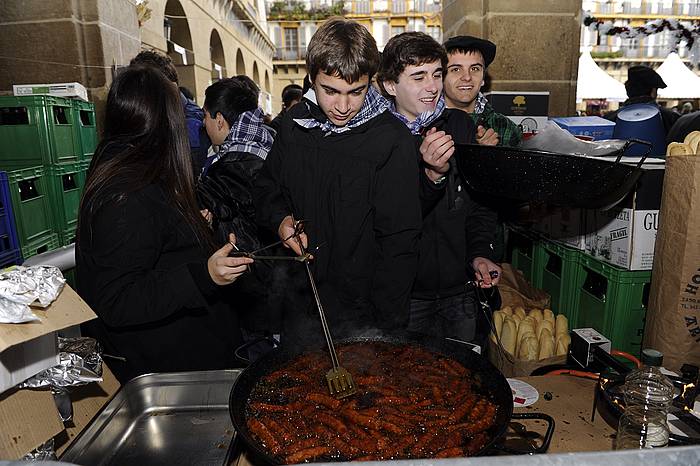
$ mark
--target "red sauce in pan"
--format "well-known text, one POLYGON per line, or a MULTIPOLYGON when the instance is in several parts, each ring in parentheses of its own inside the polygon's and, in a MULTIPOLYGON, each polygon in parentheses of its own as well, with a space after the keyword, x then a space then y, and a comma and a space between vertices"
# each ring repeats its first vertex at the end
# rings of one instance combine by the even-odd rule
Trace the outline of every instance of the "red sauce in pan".
POLYGON ((496 406, 485 397, 472 391, 469 370, 455 360, 419 347, 377 342, 362 342, 337 347, 340 364, 351 373, 358 389, 357 394, 339 401, 329 395, 324 374, 331 368, 327 352, 306 353, 261 379, 251 393, 246 412, 248 428, 270 455, 287 464, 316 461, 341 460, 376 460, 470 456, 481 449, 490 439, 486 431, 495 424, 496 406))

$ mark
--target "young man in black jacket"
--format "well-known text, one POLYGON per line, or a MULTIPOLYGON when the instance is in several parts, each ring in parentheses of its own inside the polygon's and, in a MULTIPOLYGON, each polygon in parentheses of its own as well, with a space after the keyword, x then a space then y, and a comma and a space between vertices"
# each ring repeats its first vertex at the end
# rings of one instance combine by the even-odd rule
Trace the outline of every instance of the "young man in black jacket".
POLYGON ((480 279, 482 288, 490 288, 498 283, 498 277, 491 279, 490 272, 500 273, 502 269, 492 261, 492 238, 495 227, 496 213, 476 200, 460 179, 456 165, 448 163, 456 143, 475 143, 476 126, 465 112, 445 108, 442 78, 448 60, 444 48, 430 36, 419 32, 407 32, 393 37, 385 46, 378 76, 378 82, 385 96, 391 100, 390 111, 409 128, 419 144, 423 161, 440 160, 431 170, 443 175, 437 182, 446 184, 446 192, 431 212, 424 217, 419 252, 419 266, 411 297, 409 330, 440 337, 451 337, 473 342, 475 336, 477 304, 474 291, 465 287, 467 281, 480 279))
MULTIPOLYGON (((256 213, 261 224, 275 231, 298 255, 302 251, 293 235, 297 220, 305 220, 305 232, 299 239, 314 256, 311 265, 333 337, 356 335, 372 329, 388 330, 404 328, 408 320, 409 297, 417 262, 417 244, 421 221, 418 166, 415 146, 406 127, 387 111, 387 103, 370 84, 380 60, 375 41, 366 28, 351 20, 330 19, 319 28, 309 43, 306 59, 311 86, 301 103, 294 106, 282 121, 277 136, 256 183, 256 213)), ((303 264, 290 271, 287 296, 297 298, 285 310, 282 345, 323 342, 318 314, 303 264)))

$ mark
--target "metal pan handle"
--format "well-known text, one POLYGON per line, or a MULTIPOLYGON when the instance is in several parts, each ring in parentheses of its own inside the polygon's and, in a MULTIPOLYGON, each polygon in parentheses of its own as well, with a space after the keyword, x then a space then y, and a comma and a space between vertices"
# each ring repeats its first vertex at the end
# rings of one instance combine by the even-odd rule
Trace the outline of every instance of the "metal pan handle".
POLYGON ((540 447, 529 449, 531 450, 519 450, 510 448, 500 444, 494 444, 493 447, 505 453, 518 454, 541 454, 546 453, 549 448, 554 431, 555 425, 554 419, 549 415, 542 413, 513 413, 511 416, 511 420, 537 419, 544 420, 547 424, 547 429, 544 436, 542 444, 540 447))
POLYGON ((635 168, 640 168, 643 163, 649 155, 653 147, 651 143, 647 141, 636 139, 629 139, 625 144, 621 150, 615 162, 615 163, 619 163, 624 154, 628 148, 635 144, 640 144, 646 146, 646 150, 644 154, 640 158, 640 160, 635 168))

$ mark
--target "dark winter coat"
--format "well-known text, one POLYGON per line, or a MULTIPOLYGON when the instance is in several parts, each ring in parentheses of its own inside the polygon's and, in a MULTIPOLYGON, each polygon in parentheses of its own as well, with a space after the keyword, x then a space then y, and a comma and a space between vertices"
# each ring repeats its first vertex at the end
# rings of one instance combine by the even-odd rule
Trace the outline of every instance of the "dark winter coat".
MULTIPOLYGON (((295 219, 305 219, 310 251, 315 255, 312 267, 333 336, 353 334, 367 327, 402 328, 407 324, 409 296, 416 269, 417 243, 421 222, 417 157, 413 139, 405 126, 388 112, 382 113, 371 120, 346 132, 325 134, 318 128, 307 129, 294 122, 294 118, 326 119, 320 109, 306 99, 292 108, 281 122, 280 129, 256 184, 256 208, 259 222, 275 232, 285 216, 293 214, 295 219)), ((295 297, 286 310, 285 325, 287 338, 299 341, 322 341, 318 315, 303 264, 298 264, 286 281, 287 295, 295 297)))
POLYGON ((78 291, 99 317, 84 325, 84 333, 101 341, 105 353, 127 359, 110 359, 108 364, 122 383, 143 373, 219 369, 235 366, 234 350, 241 342, 236 313, 221 298, 221 288, 214 284, 207 271, 208 250, 200 246, 193 232, 158 185, 150 185, 125 196, 122 201, 108 203, 98 211, 89 225, 81 222, 76 249, 78 291))
MULTIPOLYGON (((474 274, 470 264, 475 257, 483 257, 493 260, 492 244, 497 224, 497 214, 465 186, 459 175, 456 163, 451 163, 445 194, 430 213, 424 219, 420 242, 418 271, 412 294, 413 298, 428 300, 453 296, 464 292, 466 280, 473 280, 474 274)), ((451 134, 456 143, 474 143, 476 128, 469 115, 459 110, 447 109, 432 126, 451 134)))

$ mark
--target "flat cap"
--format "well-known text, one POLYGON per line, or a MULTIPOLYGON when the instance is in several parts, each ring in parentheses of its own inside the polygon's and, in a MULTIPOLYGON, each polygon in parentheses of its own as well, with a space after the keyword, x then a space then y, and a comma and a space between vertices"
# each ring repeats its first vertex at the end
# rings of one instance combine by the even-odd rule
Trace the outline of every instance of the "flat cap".
POLYGON ((628 80, 631 82, 643 85, 646 87, 655 88, 666 88, 667 86, 661 77, 656 71, 649 67, 641 65, 633 66, 628 69, 628 80))
POLYGON ((494 60, 496 53, 496 46, 493 42, 473 36, 460 35, 449 38, 444 44, 447 51, 449 53, 456 49, 459 50, 477 50, 483 55, 485 66, 488 67, 494 60))

